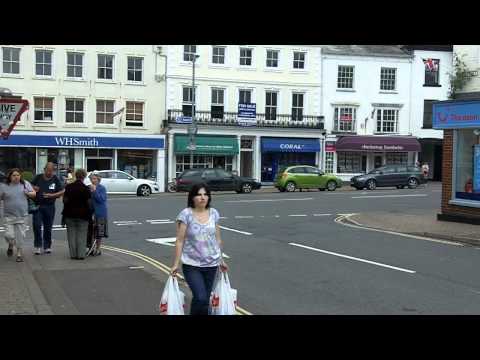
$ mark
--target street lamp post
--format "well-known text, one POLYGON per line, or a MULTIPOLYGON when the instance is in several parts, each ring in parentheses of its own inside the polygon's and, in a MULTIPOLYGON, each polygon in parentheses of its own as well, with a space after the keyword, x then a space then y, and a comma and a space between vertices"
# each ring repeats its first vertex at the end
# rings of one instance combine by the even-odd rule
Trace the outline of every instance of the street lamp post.
POLYGON ((200 55, 194 54, 192 62, 192 122, 189 133, 190 137, 190 142, 189 146, 190 150, 190 169, 194 168, 193 167, 193 152, 196 148, 195 141, 195 137, 198 130, 196 120, 195 111, 196 105, 195 107, 196 102, 195 85, 195 64, 197 57, 198 59, 200 55))

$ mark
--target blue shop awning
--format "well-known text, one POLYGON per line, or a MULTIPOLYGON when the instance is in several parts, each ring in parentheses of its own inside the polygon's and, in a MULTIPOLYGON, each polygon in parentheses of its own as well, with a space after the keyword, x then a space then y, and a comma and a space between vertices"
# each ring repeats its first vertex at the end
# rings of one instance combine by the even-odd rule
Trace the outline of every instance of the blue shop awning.
POLYGON ((262 152, 320 152, 320 143, 319 139, 312 139, 290 138, 262 138, 261 147, 262 152))

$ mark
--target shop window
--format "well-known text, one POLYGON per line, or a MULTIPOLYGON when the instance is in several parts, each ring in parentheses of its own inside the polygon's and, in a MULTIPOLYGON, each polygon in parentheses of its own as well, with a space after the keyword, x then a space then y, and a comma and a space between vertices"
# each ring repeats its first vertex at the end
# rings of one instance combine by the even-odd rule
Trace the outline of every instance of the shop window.
POLYGON ((35 97, 34 100, 34 122, 53 122, 53 98, 41 97, 35 97))
POLYGON ((36 149, 34 148, 0 147, 0 171, 6 174, 7 170, 13 168, 20 168, 24 172, 29 172, 35 176, 36 170, 36 149))
POLYGON ((108 124, 113 125, 114 123, 113 119, 114 107, 114 101, 98 100, 96 102, 96 123, 99 124, 108 124))
POLYGON ((406 152, 401 152, 397 153, 386 153, 386 164, 389 165, 404 165, 408 164, 408 153, 406 152))
MULTIPOLYGON (((193 155, 193 168, 220 168, 225 170, 231 172, 233 168, 233 156, 227 156, 197 155, 193 155)), ((176 155, 176 178, 184 171, 191 168, 190 163, 190 155, 176 155)))
POLYGON ((141 178, 146 179, 156 177, 154 162, 156 158, 154 156, 154 150, 123 150, 119 149, 117 152, 117 168, 137 178, 141 178))
POLYGON ((325 172, 328 173, 333 173, 334 171, 334 157, 335 153, 333 152, 326 152, 325 167, 325 172))
POLYGON ((480 201, 480 137, 474 134, 473 129, 456 130, 456 158, 454 159, 455 167, 455 197, 458 199, 462 199, 480 201))
POLYGON ((144 123, 143 115, 144 113, 144 103, 142 102, 135 102, 127 101, 126 104, 126 126, 139 127, 143 127, 144 123))
POLYGON ((356 132, 356 108, 352 107, 335 107, 334 112, 334 131, 341 132, 356 132))
POLYGON ((85 156, 88 157, 113 157, 113 149, 85 149, 85 156))
POLYGON ((362 155, 357 152, 337 152, 337 173, 360 173, 363 171, 362 166, 362 155))
POLYGON ((66 115, 65 113, 66 118, 65 119, 66 123, 83 123, 84 121, 84 100, 82 99, 66 99, 66 115))

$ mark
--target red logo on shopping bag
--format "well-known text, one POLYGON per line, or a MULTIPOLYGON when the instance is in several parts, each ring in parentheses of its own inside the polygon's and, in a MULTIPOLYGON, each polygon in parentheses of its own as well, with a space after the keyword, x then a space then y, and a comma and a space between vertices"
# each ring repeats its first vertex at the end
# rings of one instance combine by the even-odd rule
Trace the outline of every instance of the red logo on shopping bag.
POLYGON ((161 313, 165 313, 167 312, 168 304, 169 303, 161 303, 160 306, 160 311, 161 313))
POLYGON ((219 296, 214 295, 212 298, 211 303, 212 307, 218 307, 219 305, 219 296))

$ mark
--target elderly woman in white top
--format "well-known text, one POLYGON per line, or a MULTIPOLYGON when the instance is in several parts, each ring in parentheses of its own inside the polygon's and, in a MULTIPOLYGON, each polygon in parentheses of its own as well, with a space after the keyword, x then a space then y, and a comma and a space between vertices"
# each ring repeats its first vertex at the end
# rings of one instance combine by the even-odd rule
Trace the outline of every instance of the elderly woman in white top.
POLYGON ((28 197, 33 198, 37 195, 30 183, 22 179, 20 170, 17 167, 8 171, 7 176, 6 184, 0 184, 0 200, 3 200, 4 206, 4 220, 5 230, 4 237, 8 244, 7 254, 8 258, 12 256, 14 247, 16 247, 16 262, 23 262, 22 248, 26 232, 26 221, 28 214, 28 197))

